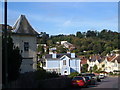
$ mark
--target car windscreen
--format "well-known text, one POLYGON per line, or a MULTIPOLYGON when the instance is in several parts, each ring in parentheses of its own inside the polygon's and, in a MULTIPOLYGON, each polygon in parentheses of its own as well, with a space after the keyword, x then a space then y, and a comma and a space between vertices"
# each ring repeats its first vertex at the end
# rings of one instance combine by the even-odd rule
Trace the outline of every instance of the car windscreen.
POLYGON ((75 77, 71 80, 83 80, 83 78, 81 77, 75 77))

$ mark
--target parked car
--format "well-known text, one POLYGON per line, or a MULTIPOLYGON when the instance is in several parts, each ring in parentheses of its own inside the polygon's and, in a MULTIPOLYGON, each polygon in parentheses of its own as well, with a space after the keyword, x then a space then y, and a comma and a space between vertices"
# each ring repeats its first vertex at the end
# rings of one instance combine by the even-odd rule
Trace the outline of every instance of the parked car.
POLYGON ((96 78, 95 74, 91 73, 87 73, 86 76, 91 76, 91 78, 96 79, 96 78))
POLYGON ((87 83, 84 77, 80 76, 75 76, 74 78, 73 76, 72 82, 72 86, 78 86, 83 87, 87 87, 87 83))
POLYGON ((91 85, 92 79, 90 76, 84 76, 85 79, 88 85, 91 85))
POLYGON ((99 75, 100 80, 101 79, 104 79, 106 77, 103 75, 99 75))

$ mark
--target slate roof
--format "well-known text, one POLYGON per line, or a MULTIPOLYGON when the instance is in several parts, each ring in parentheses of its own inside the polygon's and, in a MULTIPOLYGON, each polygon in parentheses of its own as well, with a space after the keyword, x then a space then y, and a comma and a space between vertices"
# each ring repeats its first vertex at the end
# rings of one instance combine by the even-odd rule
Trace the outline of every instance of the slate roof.
POLYGON ((97 59, 99 63, 100 61, 101 63, 101 57, 98 55, 93 55, 92 57, 91 55, 89 61, 91 62, 95 62, 97 59))
MULTIPOLYGON (((71 54, 69 53, 58 53, 60 54, 55 54, 57 55, 56 58, 57 59, 58 59, 65 55, 69 57, 70 58, 71 58, 71 54)), ((52 54, 47 54, 46 53, 45 58, 51 58, 52 60, 52 54)), ((75 57, 76 58, 77 58, 76 54, 75 57)))
POLYGON ((13 27, 13 32, 18 34, 22 34, 33 35, 38 35, 38 32, 35 31, 29 23, 25 16, 26 15, 21 15, 16 22, 13 27))
POLYGON ((91 62, 95 62, 97 60, 100 64, 103 60, 103 56, 102 58, 100 55, 94 55, 90 56, 90 57, 89 61, 91 62))

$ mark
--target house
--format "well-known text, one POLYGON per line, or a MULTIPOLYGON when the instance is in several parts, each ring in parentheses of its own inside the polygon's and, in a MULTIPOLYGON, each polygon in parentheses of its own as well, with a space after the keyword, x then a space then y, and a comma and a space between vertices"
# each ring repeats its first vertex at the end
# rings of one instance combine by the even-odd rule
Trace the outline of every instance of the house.
POLYGON ((119 72, 120 72, 120 54, 118 54, 117 53, 116 58, 111 62, 114 63, 113 70, 114 73, 119 72))
POLYGON ((74 48, 76 47, 72 44, 66 41, 61 41, 61 45, 65 46, 64 47, 69 49, 70 50, 76 49, 74 48))
POLYGON ((91 68, 92 70, 94 66, 97 65, 97 68, 100 69, 101 67, 100 63, 102 62, 102 59, 100 55, 94 55, 90 56, 90 57, 87 61, 88 66, 88 70, 89 72, 91 68))
POLYGON ((114 55, 110 55, 106 56, 104 63, 105 63, 105 71, 108 72, 120 71, 120 54, 112 54, 114 55))
POLYGON ((46 54, 44 58, 44 62, 45 62, 43 67, 46 71, 60 73, 58 74, 64 75, 68 75, 73 72, 77 72, 80 73, 81 71, 80 62, 81 62, 80 58, 79 58, 74 54, 76 53, 60 53, 58 54, 54 52, 53 54, 46 54))
POLYGON ((25 16, 26 15, 21 15, 17 20, 14 25, 13 27, 12 34, 13 41, 15 46, 19 47, 21 54, 23 58, 22 63, 20 69, 21 67, 21 73, 32 71, 35 71, 37 68, 37 64, 36 66, 37 62, 37 57, 36 53, 37 55, 36 49, 37 51, 37 36, 38 34, 32 27, 29 23, 25 16))

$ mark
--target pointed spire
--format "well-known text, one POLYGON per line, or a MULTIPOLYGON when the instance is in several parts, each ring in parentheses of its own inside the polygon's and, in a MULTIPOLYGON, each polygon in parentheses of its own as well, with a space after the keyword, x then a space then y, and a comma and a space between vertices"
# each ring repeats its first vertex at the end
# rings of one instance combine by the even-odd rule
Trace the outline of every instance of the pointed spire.
POLYGON ((13 32, 20 34, 24 34, 33 35, 37 35, 38 34, 32 27, 29 23, 25 16, 26 15, 20 15, 20 16, 16 22, 13 27, 13 32))

